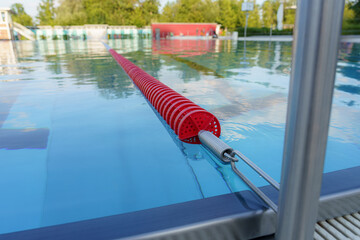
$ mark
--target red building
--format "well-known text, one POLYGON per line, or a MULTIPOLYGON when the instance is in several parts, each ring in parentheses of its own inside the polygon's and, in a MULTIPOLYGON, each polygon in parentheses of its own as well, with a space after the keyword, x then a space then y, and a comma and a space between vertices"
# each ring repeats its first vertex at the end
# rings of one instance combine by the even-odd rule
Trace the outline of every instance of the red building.
POLYGON ((152 33, 155 38, 165 38, 171 36, 212 36, 215 31, 218 35, 219 28, 220 30, 220 25, 219 25, 215 23, 156 23, 152 24, 152 33))

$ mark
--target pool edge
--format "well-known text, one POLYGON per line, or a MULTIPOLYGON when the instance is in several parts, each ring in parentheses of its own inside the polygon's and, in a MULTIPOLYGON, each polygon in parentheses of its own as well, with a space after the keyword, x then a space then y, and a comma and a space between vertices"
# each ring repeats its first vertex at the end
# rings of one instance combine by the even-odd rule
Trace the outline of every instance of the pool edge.
MULTIPOLYGON (((232 236, 236 238, 253 238, 268 235, 275 232, 276 224, 276 216, 274 212, 266 209, 262 202, 251 191, 242 191, 237 193, 229 194, 203 199, 134 212, 64 224, 45 227, 0 235, 0 239, 79 239, 83 238, 90 239, 148 239, 169 236, 186 236, 190 238, 195 235, 197 239, 205 239, 216 234, 222 234, 232 236)), ((348 214, 360 210, 360 166, 342 170, 324 174, 319 208, 318 221, 348 214), (344 181, 349 184, 343 185, 344 181)), ((275 203, 278 199, 278 192, 269 186, 260 187, 275 203)))

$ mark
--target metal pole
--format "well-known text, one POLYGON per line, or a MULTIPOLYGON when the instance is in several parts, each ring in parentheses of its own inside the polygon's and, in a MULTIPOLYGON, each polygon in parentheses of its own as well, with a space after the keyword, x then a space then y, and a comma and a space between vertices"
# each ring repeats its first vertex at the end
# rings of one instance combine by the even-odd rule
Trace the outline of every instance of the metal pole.
POLYGON ((246 38, 247 32, 248 17, 249 15, 248 11, 246 11, 246 19, 244 31, 244 38, 246 38))
POLYGON ((246 38, 244 38, 244 50, 243 57, 245 63, 246 61, 246 38))
POLYGON ((302 0, 297 3, 296 21, 294 35, 292 71, 291 76, 288 107, 281 181, 278 220, 276 236, 277 240, 300 239, 313 239, 314 230, 317 217, 324 159, 328 134, 329 121, 331 108, 335 74, 343 13, 344 1, 334 0, 302 0))

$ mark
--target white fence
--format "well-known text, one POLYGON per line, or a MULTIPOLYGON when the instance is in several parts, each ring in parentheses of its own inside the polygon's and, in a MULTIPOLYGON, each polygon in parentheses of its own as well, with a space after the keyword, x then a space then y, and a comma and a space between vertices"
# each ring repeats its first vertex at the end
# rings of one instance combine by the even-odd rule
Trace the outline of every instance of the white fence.
POLYGON ((152 33, 151 31, 151 27, 149 26, 142 28, 138 28, 135 26, 119 26, 97 25, 85 25, 83 26, 53 26, 55 27, 47 26, 38 26, 38 29, 35 30, 36 39, 41 40, 56 40, 65 39, 63 40, 72 39, 120 39, 147 38, 151 38, 152 33))

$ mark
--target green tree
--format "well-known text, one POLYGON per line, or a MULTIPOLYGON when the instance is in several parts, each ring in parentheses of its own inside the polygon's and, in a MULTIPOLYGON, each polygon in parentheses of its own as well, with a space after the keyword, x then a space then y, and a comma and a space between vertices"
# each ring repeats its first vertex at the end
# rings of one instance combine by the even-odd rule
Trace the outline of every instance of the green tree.
POLYGON ((127 25, 135 25, 139 27, 150 24, 150 23, 158 18, 159 12, 158 8, 159 4, 159 0, 104 0, 100 1, 96 0, 61 0, 59 6, 56 10, 56 23, 63 25, 81 25, 86 23, 91 24, 127 25))
POLYGON ((262 10, 262 22, 263 26, 269 28, 277 24, 277 11, 280 5, 280 4, 279 0, 265 0, 261 8, 262 10))
POLYGON ((210 0, 204 0, 203 3, 201 11, 203 13, 204 21, 210 23, 215 22, 216 19, 219 14, 219 6, 217 2, 210 0))
MULTIPOLYGON (((112 13, 117 7, 116 3, 114 0, 113 10, 109 5, 109 1, 107 0, 102 1, 92 0, 83 0, 83 7, 85 8, 86 16, 86 20, 88 24, 106 24, 108 19, 111 19, 112 15, 112 13)), ((121 18, 121 16, 119 13, 119 18, 121 18)))
POLYGON ((144 0, 146 1, 142 2, 141 6, 138 6, 142 9, 144 20, 145 18, 145 24, 143 25, 148 25, 152 23, 150 22, 157 20, 159 16, 159 8, 160 4, 158 0, 144 0))
POLYGON ((83 0, 76 0, 78 1, 70 0, 60 0, 60 3, 56 10, 56 16, 55 23, 59 25, 82 25, 87 23, 87 15, 84 7, 83 0))
POLYGON ((134 9, 134 13, 132 19, 132 25, 134 25, 138 27, 141 27, 146 25, 146 20, 143 15, 144 15, 144 14, 143 10, 139 7, 137 7, 134 9))
MULTIPOLYGON (((261 24, 259 12, 259 6, 257 5, 255 0, 253 0, 253 4, 254 6, 253 11, 251 11, 247 14, 249 14, 248 21, 248 27, 257 28, 261 27, 261 24)), ((245 26, 246 18, 246 13, 241 9, 243 1, 242 0, 238 2, 237 7, 238 5, 238 11, 237 9, 238 15, 238 26, 244 27, 245 26)))
POLYGON ((351 8, 354 12, 355 13, 355 17, 358 21, 359 24, 360 20, 360 1, 358 1, 354 3, 351 7, 351 8))
POLYGON ((294 9, 286 9, 284 13, 284 23, 287 24, 295 24, 296 10, 294 9))
POLYGON ((33 25, 33 21, 31 16, 26 13, 22 4, 18 3, 16 3, 11 5, 11 9, 12 13, 11 13, 13 21, 25 26, 31 26, 33 25))
POLYGON ((230 30, 230 31, 235 29, 236 25, 237 18, 235 8, 234 10, 234 6, 230 0, 218 0, 219 8, 219 14, 216 20, 217 20, 217 22, 224 26, 226 28, 230 30))
POLYGON ((146 0, 142 2, 138 2, 135 6, 134 14, 133 15, 132 24, 136 25, 138 27, 142 27, 148 25, 150 25, 153 20, 157 20, 158 18, 159 12, 158 8, 159 4, 158 0, 146 0))
POLYGON ((174 6, 176 10, 175 15, 175 22, 204 22, 205 18, 204 18, 202 10, 203 10, 203 4, 202 0, 177 0, 176 4, 174 6))
POLYGON ((42 0, 39 5, 38 8, 38 14, 37 18, 39 22, 40 25, 49 25, 53 26, 55 23, 55 15, 54 0, 42 0))
POLYGON ((260 28, 261 26, 261 24, 259 12, 259 7, 256 3, 255 5, 255 0, 254 1, 254 7, 253 11, 250 12, 248 20, 248 26, 254 28, 260 28))
MULTIPOLYGON (((245 26, 245 13, 241 11, 241 5, 244 0, 178 0, 175 2, 167 3, 163 9, 163 11, 159 18, 161 22, 216 22, 222 24, 223 26, 231 31, 240 26, 245 26)), ((255 0, 254 0, 254 10, 249 13, 249 27, 260 27, 261 25, 259 13, 259 6, 255 4, 255 0)))
POLYGON ((237 27, 244 27, 245 25, 246 18, 246 14, 243 10, 242 12, 242 4, 244 1, 245 0, 241 0, 237 1, 236 13, 237 15, 237 21, 236 23, 237 27))
POLYGON ((219 12, 218 3, 212 0, 178 0, 175 2, 169 2, 164 6, 163 11, 159 18, 160 22, 215 22, 219 12))
MULTIPOLYGON (((111 14, 111 19, 108 24, 114 24, 116 23, 122 25, 134 25, 134 19, 136 8, 140 5, 138 1, 136 0, 117 0, 116 3, 115 7, 116 11, 111 14)), ((140 13, 139 9, 137 12, 140 13)))
POLYGON ((352 7, 351 3, 347 0, 344 7, 343 20, 343 27, 346 27, 354 21, 355 17, 355 12, 352 7))
POLYGON ((295 24, 296 8, 294 10, 294 7, 296 7, 296 0, 289 0, 284 3, 285 10, 284 8, 284 23, 287 24, 295 24))
POLYGON ((174 22, 176 13, 175 7, 175 3, 173 2, 167 2, 163 9, 162 14, 160 16, 160 22, 174 22))

